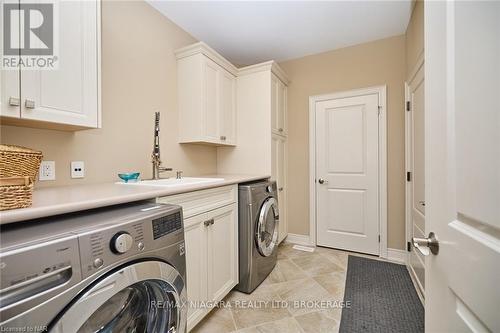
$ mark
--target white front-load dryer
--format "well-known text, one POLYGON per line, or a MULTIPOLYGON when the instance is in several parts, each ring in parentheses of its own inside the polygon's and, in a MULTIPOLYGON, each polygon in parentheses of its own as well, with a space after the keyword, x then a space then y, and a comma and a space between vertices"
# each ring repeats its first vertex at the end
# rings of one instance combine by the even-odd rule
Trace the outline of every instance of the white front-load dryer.
POLYGON ((81 332, 134 332, 141 333, 186 332, 187 317, 186 296, 186 272, 182 210, 179 206, 143 202, 49 218, 2 226, 2 241, 0 249, 1 271, 0 310, 0 327, 2 331, 42 332, 46 331, 62 333, 81 332))

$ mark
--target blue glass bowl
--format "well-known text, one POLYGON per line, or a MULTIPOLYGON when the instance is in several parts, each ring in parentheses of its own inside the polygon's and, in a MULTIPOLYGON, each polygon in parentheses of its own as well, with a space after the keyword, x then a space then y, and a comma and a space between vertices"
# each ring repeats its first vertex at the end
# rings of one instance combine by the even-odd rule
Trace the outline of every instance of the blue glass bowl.
POLYGON ((130 181, 133 181, 131 182, 137 181, 140 174, 139 172, 133 172, 131 173, 119 173, 118 176, 121 179, 126 183, 130 181))

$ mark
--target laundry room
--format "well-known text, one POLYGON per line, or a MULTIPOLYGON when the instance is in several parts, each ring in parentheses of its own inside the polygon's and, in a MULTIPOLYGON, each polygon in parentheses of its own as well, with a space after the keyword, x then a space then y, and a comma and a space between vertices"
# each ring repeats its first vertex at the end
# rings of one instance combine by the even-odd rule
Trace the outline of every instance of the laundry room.
POLYGON ((322 332, 500 332, 498 275, 500 271, 500 101, 492 97, 500 92, 500 1, 359 0, 329 1, 13 0, 1 1, 0 106, 0 332, 262 333, 267 332, 313 333, 322 332))

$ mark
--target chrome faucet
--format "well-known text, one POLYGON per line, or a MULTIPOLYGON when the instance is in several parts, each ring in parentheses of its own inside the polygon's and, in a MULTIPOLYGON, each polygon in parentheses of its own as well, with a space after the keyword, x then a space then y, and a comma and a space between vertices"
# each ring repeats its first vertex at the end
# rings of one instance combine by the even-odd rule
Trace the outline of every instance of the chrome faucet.
POLYGON ((159 129, 160 112, 155 112, 154 135, 154 142, 153 149, 151 157, 152 165, 152 179, 157 180, 155 179, 160 179, 160 173, 167 171, 172 171, 172 168, 161 167, 160 151, 159 138, 159 133, 160 127, 159 129))

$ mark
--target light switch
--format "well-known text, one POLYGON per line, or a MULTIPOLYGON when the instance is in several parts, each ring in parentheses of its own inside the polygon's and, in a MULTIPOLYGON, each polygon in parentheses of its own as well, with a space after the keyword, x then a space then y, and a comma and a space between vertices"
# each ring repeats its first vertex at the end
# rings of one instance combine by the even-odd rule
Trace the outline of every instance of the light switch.
POLYGON ((84 162, 82 161, 72 161, 71 164, 71 178, 84 178, 84 173, 85 175, 84 168, 84 162))

